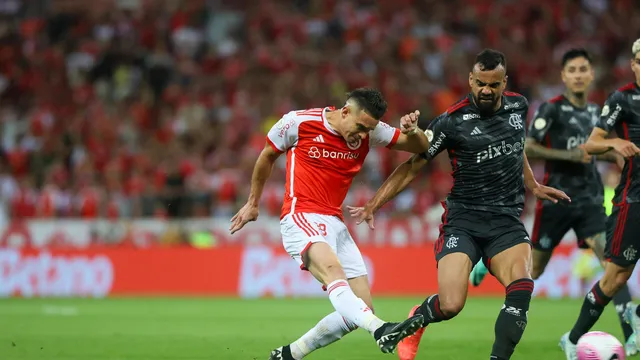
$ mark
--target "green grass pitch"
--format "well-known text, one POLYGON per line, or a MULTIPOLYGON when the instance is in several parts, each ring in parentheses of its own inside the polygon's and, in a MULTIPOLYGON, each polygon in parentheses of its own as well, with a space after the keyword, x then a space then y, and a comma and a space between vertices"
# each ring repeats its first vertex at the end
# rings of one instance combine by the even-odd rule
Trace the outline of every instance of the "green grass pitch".
MULTIPOLYGON (((118 298, 105 300, 87 299, 16 299, 0 300, 0 360, 126 360, 181 359, 240 360, 267 359, 271 349, 292 341, 305 332, 332 309, 328 299, 266 299, 262 300, 159 298, 118 298)), ((482 298, 470 298, 463 312, 451 321, 432 325, 426 330, 417 359, 488 359, 494 335, 494 322, 502 303, 502 299, 482 298)), ((549 300, 535 299, 529 314, 529 324, 513 359, 560 360, 565 359, 557 345, 560 336, 572 326, 581 304, 581 300, 549 300)), ((386 359, 397 359, 396 355, 384 354, 379 352, 371 336, 363 330, 358 330, 340 341, 309 356, 310 360, 349 359, 353 360, 386 359)), ((399 320, 405 318, 409 309, 421 299, 415 298, 378 298, 374 302, 378 315, 385 320, 399 320)), ((621 332, 613 306, 610 306, 594 329, 610 332, 621 339, 621 332)))

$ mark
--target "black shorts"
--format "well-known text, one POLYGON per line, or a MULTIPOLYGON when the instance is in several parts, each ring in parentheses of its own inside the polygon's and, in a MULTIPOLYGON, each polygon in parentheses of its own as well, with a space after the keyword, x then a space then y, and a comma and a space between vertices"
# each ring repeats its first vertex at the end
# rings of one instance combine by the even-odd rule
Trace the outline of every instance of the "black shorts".
POLYGON ((604 206, 592 204, 581 206, 561 204, 545 203, 538 201, 536 208, 535 218, 531 238, 533 248, 542 251, 552 251, 558 245, 569 230, 573 229, 576 234, 579 248, 589 248, 585 241, 588 238, 606 231, 606 224, 607 218, 604 206))
POLYGON ((608 219, 607 224, 607 241, 605 251, 605 258, 609 261, 619 266, 626 267, 637 264, 640 248, 640 203, 623 203, 613 207, 612 213, 608 219))
POLYGON ((513 215, 466 209, 445 209, 440 230, 440 235, 434 246, 434 250, 437 262, 446 255, 451 253, 462 252, 468 255, 474 265, 481 259, 488 268, 493 257, 503 251, 522 243, 530 243, 530 238, 520 218, 513 215))

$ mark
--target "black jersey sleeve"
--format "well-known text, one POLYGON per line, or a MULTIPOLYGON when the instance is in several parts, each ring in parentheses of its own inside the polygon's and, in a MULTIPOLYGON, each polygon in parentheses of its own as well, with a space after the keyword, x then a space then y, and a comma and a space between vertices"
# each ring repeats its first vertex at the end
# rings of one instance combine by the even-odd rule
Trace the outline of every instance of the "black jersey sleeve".
POLYGON ((624 117, 624 113, 626 106, 626 100, 624 95, 621 92, 617 91, 610 95, 603 106, 599 120, 596 126, 610 133, 615 127, 617 123, 621 121, 624 117))
POLYGON ((427 160, 431 160, 441 152, 451 146, 453 140, 455 125, 452 116, 447 113, 445 113, 435 118, 429 123, 425 133, 430 143, 430 146, 427 152, 420 154, 420 156, 427 160))
POLYGON ((533 119, 530 123, 528 132, 527 136, 534 139, 537 143, 542 143, 550 128, 553 123, 557 117, 557 106, 554 104, 549 102, 545 102, 540 105, 534 114, 533 119))

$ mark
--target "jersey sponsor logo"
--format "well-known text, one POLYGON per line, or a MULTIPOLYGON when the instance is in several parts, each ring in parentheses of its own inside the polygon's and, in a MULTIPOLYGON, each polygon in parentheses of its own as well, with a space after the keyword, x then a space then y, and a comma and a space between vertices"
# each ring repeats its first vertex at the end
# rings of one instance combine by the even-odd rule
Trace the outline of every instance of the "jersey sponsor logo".
POLYGON ((568 138, 566 146, 567 150, 571 150, 576 148, 583 144, 585 144, 587 140, 587 137, 583 136, 572 136, 568 138))
MULTIPOLYGON (((463 120, 468 120, 473 119, 480 118, 480 116, 481 115, 472 113, 470 114, 464 114, 463 116, 463 120)), ((506 110, 506 107, 505 108, 506 110)))
POLYGON ((580 124, 579 123, 579 122, 575 117, 571 117, 569 121, 569 124, 576 125, 580 124))
POLYGON ((541 130, 545 128, 547 124, 547 121, 543 118, 536 118, 534 122, 534 128, 538 130, 541 130))
POLYGON ((472 135, 478 135, 482 134, 482 132, 478 127, 474 127, 473 131, 469 134, 472 135))
POLYGON ((522 117, 521 115, 516 113, 511 113, 509 119, 509 124, 517 130, 519 130, 523 128, 523 124, 522 117))
POLYGON ((510 104, 506 104, 504 107, 505 110, 510 110, 508 109, 516 108, 520 107, 520 103, 518 102, 517 102, 510 104))
POLYGON ((621 111, 622 111, 622 107, 618 104, 616 104, 616 108, 615 109, 607 121, 607 124, 611 126, 614 125, 621 111))
POLYGON ((640 100, 640 95, 632 95, 632 100, 640 100))
POLYGON ((428 150, 429 155, 434 156, 438 151, 443 142, 446 137, 446 134, 442 133, 441 132, 435 142, 433 142, 431 146, 428 150))
POLYGON ((325 158, 336 159, 342 159, 351 160, 358 159, 360 154, 358 153, 351 152, 329 151, 325 149, 316 147, 317 146, 312 146, 308 152, 308 156, 313 159, 325 158))
POLYGON ((525 138, 521 138, 521 141, 511 144, 507 143, 504 141, 498 144, 492 144, 487 147, 487 150, 479 151, 476 156, 477 160, 477 163, 481 163, 483 161, 496 158, 505 155, 517 154, 523 151, 525 142, 525 138))
POLYGON ((568 105, 561 105, 561 110, 567 112, 573 111, 573 107, 568 105))
POLYGON ((284 137, 285 133, 291 128, 292 128, 295 123, 295 119, 292 119, 287 122, 286 123, 284 118, 279 121, 280 124, 276 127, 281 130, 279 131, 278 135, 280 138, 284 137))
POLYGON ((359 137, 357 138, 356 138, 347 142, 347 147, 352 150, 356 150, 360 147, 362 143, 362 139, 359 137))
POLYGON ((313 140, 315 142, 319 142, 323 143, 325 142, 322 135, 320 135, 316 136, 313 140))

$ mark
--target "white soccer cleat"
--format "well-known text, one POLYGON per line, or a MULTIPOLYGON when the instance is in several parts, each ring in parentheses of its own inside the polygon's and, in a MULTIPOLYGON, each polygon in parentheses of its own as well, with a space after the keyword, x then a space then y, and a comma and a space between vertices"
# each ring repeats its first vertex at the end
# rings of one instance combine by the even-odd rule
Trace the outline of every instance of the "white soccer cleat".
MULTIPOLYGON (((636 310, 638 305, 631 302, 626 304, 626 306, 623 315, 624 320, 631 326, 634 331, 634 337, 636 348, 635 350, 637 354, 637 345, 640 344, 640 318, 636 314, 636 310)), ((635 355, 634 353, 630 355, 635 355)))
POLYGON ((576 351, 577 346, 570 341, 569 338, 569 332, 567 332, 561 337, 559 345, 564 352, 567 360, 577 360, 577 356, 576 351))
POLYGON ((634 334, 630 336, 624 346, 626 356, 629 357, 634 356, 638 354, 638 349, 636 343, 636 334, 634 331, 634 334))

